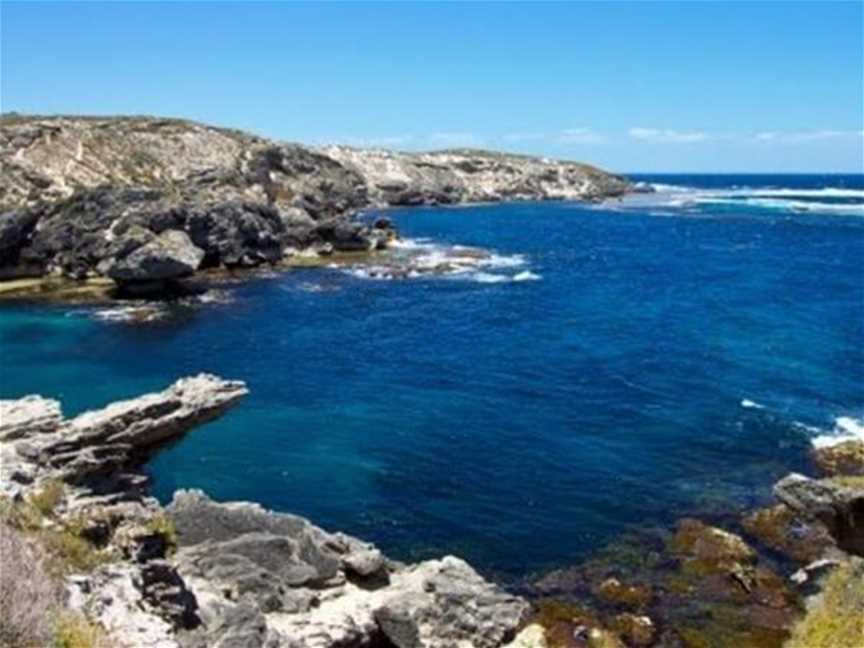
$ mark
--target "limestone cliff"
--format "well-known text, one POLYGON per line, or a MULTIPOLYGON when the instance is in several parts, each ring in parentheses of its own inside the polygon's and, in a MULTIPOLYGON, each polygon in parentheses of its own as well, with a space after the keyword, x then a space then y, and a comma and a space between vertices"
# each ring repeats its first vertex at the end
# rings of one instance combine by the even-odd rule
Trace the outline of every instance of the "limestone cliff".
POLYGON ((205 268, 271 265, 296 252, 366 251, 385 248, 396 233, 388 226, 370 228, 352 218, 360 210, 367 207, 511 200, 596 200, 630 191, 630 182, 585 165, 524 156, 466 150, 414 154, 332 147, 319 149, 269 140, 246 133, 181 120, 144 117, 26 117, 7 114, 0 119, 0 278, 58 275, 79 279, 101 275, 126 284, 173 281, 205 268))

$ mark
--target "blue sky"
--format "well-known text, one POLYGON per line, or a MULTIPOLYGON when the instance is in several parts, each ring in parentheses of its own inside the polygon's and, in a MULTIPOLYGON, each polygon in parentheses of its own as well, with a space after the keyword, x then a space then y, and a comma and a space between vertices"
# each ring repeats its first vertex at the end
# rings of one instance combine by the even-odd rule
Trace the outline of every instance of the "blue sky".
POLYGON ((466 145, 544 154, 588 161, 620 171, 861 171, 864 122, 864 20, 861 2, 694 2, 652 2, 435 4, 125 3, 0 3, 2 38, 0 97, 3 110, 40 113, 147 114, 185 117, 307 143, 339 142, 414 150, 466 145))

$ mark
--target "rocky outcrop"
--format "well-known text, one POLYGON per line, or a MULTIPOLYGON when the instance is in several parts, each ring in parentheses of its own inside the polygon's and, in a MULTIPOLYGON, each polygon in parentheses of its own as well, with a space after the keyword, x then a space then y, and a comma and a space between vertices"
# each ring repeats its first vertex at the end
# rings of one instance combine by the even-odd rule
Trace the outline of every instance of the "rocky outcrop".
POLYGON ((375 547, 344 534, 329 534, 299 517, 269 512, 252 503, 217 504, 199 492, 179 491, 167 511, 176 523, 179 549, 175 558, 178 570, 198 600, 205 645, 221 645, 232 618, 246 617, 267 630, 261 634, 261 645, 317 647, 391 645, 401 648, 443 648, 461 643, 479 648, 496 647, 511 636, 528 605, 485 581, 464 562, 452 557, 405 567, 387 560, 375 547))
POLYGON ((837 444, 815 448, 811 453, 813 460, 821 474, 829 477, 840 475, 853 475, 864 476, 864 440, 850 439, 837 444))
POLYGON ((774 488, 775 497, 792 510, 807 518, 818 520, 825 525, 841 550, 864 557, 864 478, 858 477, 836 478, 816 480, 797 474, 791 474, 776 484, 774 488))
POLYGON ((128 284, 179 279, 199 269, 248 267, 278 263, 297 252, 364 252, 384 248, 396 235, 390 224, 370 227, 352 218, 366 207, 509 200, 595 200, 628 192, 632 186, 624 179, 582 164, 478 151, 456 151, 410 154, 331 147, 317 150, 295 144, 276 143, 249 134, 178 120, 150 118, 25 117, 8 115, 0 118, 0 278, 58 275, 78 279, 103 275, 128 284), (204 255, 196 267, 197 252, 172 232, 183 232, 204 255))
POLYGON ((194 245, 186 233, 179 230, 168 230, 159 235, 149 235, 141 238, 146 241, 139 247, 132 237, 126 237, 135 246, 129 253, 110 257, 104 269, 104 274, 119 282, 130 283, 174 280, 190 276, 198 269, 204 257, 204 251, 194 245))
POLYGON ((197 376, 180 380, 166 390, 110 405, 105 408, 84 413, 70 420, 61 418, 59 402, 35 396, 9 401, 0 401, 0 437, 4 442, 0 449, 4 472, 3 485, 7 491, 14 492, 39 479, 58 478, 68 482, 84 482, 98 475, 105 475, 125 468, 151 448, 181 436, 196 426, 218 417, 248 392, 243 382, 226 381, 211 375, 202 374, 197 376))
POLYGON ((455 150, 413 154, 376 150, 365 150, 334 146, 323 149, 329 156, 356 170, 366 181, 370 198, 376 206, 448 204, 467 202, 492 202, 512 200, 589 200, 621 195, 631 190, 631 184, 622 178, 608 174, 588 165, 550 159, 473 150, 455 150))
POLYGON ((514 637, 529 604, 481 578, 467 563, 452 556, 407 566, 388 559, 375 546, 341 533, 330 533, 297 516, 268 511, 253 502, 216 503, 199 491, 178 491, 166 509, 148 496, 134 469, 152 449, 223 413, 247 392, 244 383, 203 375, 179 381, 164 391, 117 403, 64 420, 58 402, 33 396, 0 403, 0 454, 3 460, 0 489, 24 503, 53 480, 62 479, 67 485, 61 501, 52 502, 51 529, 63 528, 101 557, 93 571, 68 577, 68 605, 104 627, 117 648, 386 648, 497 648, 514 637))

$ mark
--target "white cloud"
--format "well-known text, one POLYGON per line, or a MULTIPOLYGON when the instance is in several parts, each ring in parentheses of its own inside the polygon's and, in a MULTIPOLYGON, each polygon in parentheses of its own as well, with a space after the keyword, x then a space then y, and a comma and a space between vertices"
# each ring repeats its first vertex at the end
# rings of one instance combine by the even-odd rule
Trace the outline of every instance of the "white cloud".
POLYGON ((802 143, 818 141, 840 139, 864 136, 864 131, 830 130, 813 130, 811 131, 775 131, 759 132, 754 135, 755 140, 761 142, 794 143, 802 143))
POLYGON ((680 131, 668 129, 662 129, 635 127, 628 130, 629 136, 638 140, 668 143, 692 143, 705 141, 711 139, 709 135, 702 131, 680 131))

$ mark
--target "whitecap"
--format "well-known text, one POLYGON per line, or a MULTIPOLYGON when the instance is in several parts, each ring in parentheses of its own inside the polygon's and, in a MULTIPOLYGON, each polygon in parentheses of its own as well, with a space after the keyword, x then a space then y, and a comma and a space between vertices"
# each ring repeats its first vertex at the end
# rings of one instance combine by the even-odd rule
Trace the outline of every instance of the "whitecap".
POLYGON ((125 323, 129 322, 144 323, 150 322, 162 319, 167 315, 166 310, 161 306, 153 304, 145 304, 141 305, 132 305, 103 308, 92 311, 92 317, 101 321, 113 323, 125 323))
POLYGON ((526 270, 515 275, 512 280, 515 282, 532 281, 537 281, 542 279, 542 276, 532 272, 528 270, 526 270))
POLYGON ((816 448, 829 447, 850 440, 859 440, 864 441, 864 419, 857 419, 850 416, 842 416, 836 418, 834 428, 827 433, 819 434, 812 439, 812 443, 816 448))
POLYGON ((765 409, 764 406, 754 401, 745 398, 740 402, 740 406, 744 408, 753 409, 765 409))

